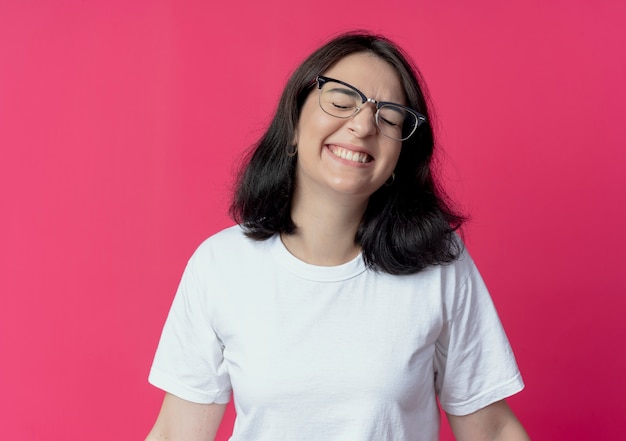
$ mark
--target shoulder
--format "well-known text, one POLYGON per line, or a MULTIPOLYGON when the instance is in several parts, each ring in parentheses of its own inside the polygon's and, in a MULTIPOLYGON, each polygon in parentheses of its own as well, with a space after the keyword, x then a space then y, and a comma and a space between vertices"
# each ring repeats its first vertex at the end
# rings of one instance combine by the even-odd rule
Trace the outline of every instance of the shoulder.
POLYGON ((235 252, 243 247, 248 247, 253 245, 255 241, 247 237, 243 228, 239 225, 233 225, 222 230, 210 236, 199 245, 191 257, 195 259, 202 258, 217 252, 222 253, 231 253, 235 252))
POLYGON ((455 236, 455 246, 457 246, 460 251, 458 257, 451 262, 435 265, 432 268, 437 272, 448 289, 455 291, 465 284, 472 276, 478 272, 476 265, 466 246, 460 237, 455 236))
POLYGON ((454 315, 453 311, 457 311, 477 301, 480 303, 490 302, 490 295, 487 287, 471 255, 466 246, 462 243, 460 238, 457 239, 462 247, 459 257, 449 264, 438 265, 434 267, 441 284, 441 290, 444 304, 446 304, 449 316, 454 315))
POLYGON ((237 282, 245 282, 254 279, 262 268, 266 268, 270 253, 269 248, 271 239, 261 242, 250 239, 246 236, 244 230, 238 225, 234 225, 218 232, 204 240, 195 250, 188 260, 181 282, 182 291, 185 297, 194 299, 205 308, 207 300, 215 304, 217 299, 232 292, 231 286, 237 282))
POLYGON ((232 226, 225 228, 220 231, 215 233, 204 240, 198 248, 200 250, 217 246, 232 245, 245 240, 246 238, 243 228, 239 225, 232 225, 232 226))
POLYGON ((260 241, 252 239, 246 236, 245 231, 240 225, 233 225, 218 232, 205 239, 197 248, 193 253, 190 259, 189 263, 192 267, 208 269, 209 267, 214 269, 226 265, 234 267, 241 267, 248 261, 257 259, 267 253, 272 242, 271 238, 264 241, 260 241))

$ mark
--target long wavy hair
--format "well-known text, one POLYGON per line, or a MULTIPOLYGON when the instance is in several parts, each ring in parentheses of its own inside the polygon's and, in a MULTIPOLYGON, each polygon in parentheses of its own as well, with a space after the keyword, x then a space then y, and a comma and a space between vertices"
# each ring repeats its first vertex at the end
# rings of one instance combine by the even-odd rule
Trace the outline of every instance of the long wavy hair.
MULTIPOLYGON (((237 177, 235 193, 229 213, 244 229, 248 237, 257 240, 265 240, 278 233, 291 234, 297 229, 291 217, 291 202, 294 191, 297 156, 286 154, 293 142, 303 104, 317 75, 321 75, 342 58, 355 53, 371 53, 388 62, 399 74, 408 105, 430 119, 425 86, 420 73, 398 46, 385 37, 365 32, 352 32, 340 36, 329 41, 310 55, 292 74, 283 92, 275 115, 267 130, 249 152, 237 177)), ((462 244, 455 233, 466 219, 454 210, 449 199, 434 177, 433 171, 434 134, 430 123, 421 125, 413 136, 402 143, 401 151, 395 170, 395 180, 392 185, 383 186, 371 195, 354 242, 361 247, 363 258, 370 268, 392 274, 415 274, 429 265, 445 264, 456 260, 462 251, 462 244)))

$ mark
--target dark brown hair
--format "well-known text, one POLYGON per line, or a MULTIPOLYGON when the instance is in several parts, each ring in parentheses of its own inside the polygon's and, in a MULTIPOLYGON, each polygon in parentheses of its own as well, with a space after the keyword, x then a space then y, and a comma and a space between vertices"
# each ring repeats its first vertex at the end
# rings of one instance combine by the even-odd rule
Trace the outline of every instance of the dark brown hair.
MULTIPOLYGON (((372 53, 389 63, 399 74, 408 105, 430 119, 424 83, 418 71, 399 47, 385 37, 365 32, 353 32, 334 38, 312 53, 293 73, 282 94, 277 111, 268 129, 251 151, 238 177, 234 199, 230 208, 231 217, 245 228, 247 236, 256 240, 264 240, 278 233, 292 234, 296 227, 290 214, 291 202, 294 189, 296 156, 290 156, 286 153, 292 143, 303 104, 317 75, 321 75, 342 58, 355 53, 372 53)), ((464 217, 454 211, 448 199, 433 177, 432 160, 435 143, 431 125, 427 122, 410 138, 402 143, 402 148, 396 168, 394 185, 380 187, 371 197, 354 242, 361 247, 365 261, 371 268, 392 274, 414 274, 429 265, 450 263, 460 255, 462 245, 454 233, 464 221, 464 217)))

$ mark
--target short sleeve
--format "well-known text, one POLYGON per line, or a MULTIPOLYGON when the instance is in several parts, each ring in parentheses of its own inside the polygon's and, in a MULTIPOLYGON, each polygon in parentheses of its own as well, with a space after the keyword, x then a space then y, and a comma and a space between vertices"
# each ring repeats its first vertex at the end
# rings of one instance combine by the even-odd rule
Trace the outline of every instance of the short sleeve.
POLYGON ((149 382, 155 386, 183 399, 198 403, 226 403, 230 400, 231 386, 223 355, 223 347, 211 324, 210 304, 207 287, 202 276, 208 265, 195 254, 187 264, 163 329, 162 333, 149 376, 149 382))
POLYGON ((435 365, 437 390, 442 408, 447 412, 454 415, 467 415, 495 402, 512 395, 523 389, 524 385, 511 348, 491 298, 479 273, 469 255, 465 253, 458 264, 465 268, 460 283, 451 295, 449 314, 436 344, 435 365))

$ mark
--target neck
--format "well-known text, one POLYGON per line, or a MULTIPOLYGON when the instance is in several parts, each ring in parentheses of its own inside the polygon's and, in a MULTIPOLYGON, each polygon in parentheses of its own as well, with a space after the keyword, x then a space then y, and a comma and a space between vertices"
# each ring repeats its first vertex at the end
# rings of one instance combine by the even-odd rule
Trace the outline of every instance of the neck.
POLYGON ((294 234, 282 235, 281 239, 288 250, 299 259, 311 264, 323 266, 335 266, 348 262, 358 255, 360 248, 355 242, 355 236, 358 229, 367 204, 367 200, 357 202, 348 198, 344 200, 336 198, 327 199, 316 197, 301 197, 297 191, 293 198, 291 215, 297 227, 294 234))

